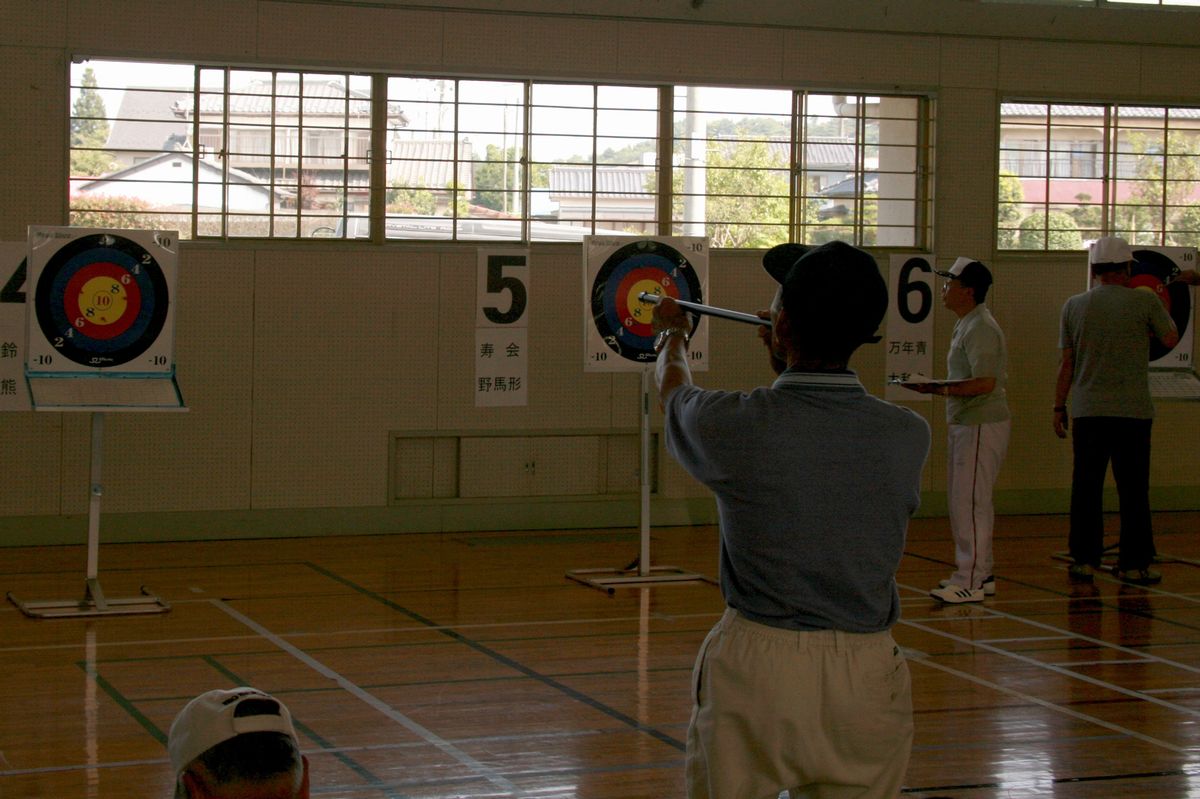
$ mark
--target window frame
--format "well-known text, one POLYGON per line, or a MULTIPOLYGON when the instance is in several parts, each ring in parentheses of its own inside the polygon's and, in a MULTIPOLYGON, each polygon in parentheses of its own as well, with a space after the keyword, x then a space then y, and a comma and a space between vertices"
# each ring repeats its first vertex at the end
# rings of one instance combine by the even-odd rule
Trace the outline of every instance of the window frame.
MULTIPOLYGON (((142 215, 158 219, 150 227, 179 229, 183 237, 207 241, 289 241, 450 242, 543 243, 574 227, 566 240, 577 241, 587 234, 678 235, 672 207, 677 166, 672 161, 678 85, 526 78, 492 79, 451 75, 412 75, 399 73, 114 59, 75 61, 69 75, 68 123, 75 129, 77 101, 88 65, 168 66, 191 74, 191 88, 157 86, 146 90, 183 95, 187 140, 179 149, 147 151, 151 160, 170 152, 190 158, 191 203, 90 215, 78 186, 120 182, 121 169, 92 175, 68 174, 68 215, 69 223, 121 227, 142 215), (475 230, 467 230, 476 208, 463 204, 479 195, 473 177, 464 185, 458 177, 448 189, 448 201, 433 218, 391 213, 385 207, 397 155, 390 151, 404 125, 404 99, 392 97, 392 82, 444 81, 456 87, 447 109, 453 116, 450 174, 481 163, 482 152, 465 153, 461 147, 460 114, 466 110, 459 88, 491 80, 520 87, 519 132, 513 158, 515 213, 497 221, 480 218, 475 230), (591 114, 590 128, 582 122, 578 131, 538 128, 540 112, 557 106, 537 98, 542 93, 590 94, 590 103, 567 102, 579 120, 591 114), (338 126, 308 119, 308 82, 341 83, 343 112, 338 126), (583 189, 565 218, 548 179, 534 171, 574 170, 583 189), (541 156, 539 140, 588 138, 591 151, 580 160, 541 156), (257 94, 271 104, 259 119, 246 116, 233 106, 257 94), (237 207, 231 196, 257 188, 265 204, 257 211, 237 207), (415 230, 395 237, 388 230, 394 218, 413 219, 415 230), (332 198, 333 207, 307 206, 306 193, 332 198), (628 135, 616 120, 624 113, 641 118, 628 135), (553 214, 544 222, 531 204, 540 195, 553 214), (614 159, 639 157, 641 161, 603 161, 615 149, 614 159), (623 88, 637 99, 621 104, 623 88), (322 174, 306 177, 310 165, 322 174)), ((896 248, 925 249, 931 240, 934 96, 920 93, 859 94, 848 97, 899 98, 915 101, 912 181, 911 220, 902 213, 899 227, 909 240, 896 248)), ((778 170, 786 179, 787 222, 776 223, 771 242, 809 240, 821 226, 805 216, 805 98, 827 93, 805 87, 723 87, 730 91, 778 91, 791 96, 788 112, 790 160, 778 170)), ((868 247, 864 207, 881 199, 865 192, 866 148, 887 149, 886 142, 867 143, 862 119, 855 121, 853 196, 848 198, 850 224, 838 236, 868 247)), ((129 123, 116 108, 106 111, 107 125, 129 123)), ((68 141, 70 160, 89 149, 68 141)), ((134 90, 133 83, 104 85, 102 90, 134 90)), ((161 108, 152 122, 173 122, 161 108)), ((108 143, 89 147, 103 154, 108 143)))
POLYGON ((1080 249, 1099 236, 1120 235, 1135 244, 1150 246, 1200 246, 1200 221, 1192 221, 1188 210, 1194 208, 1200 220, 1200 105, 1003 98, 999 104, 996 173, 996 249, 1013 253, 1068 252, 1080 249), (1075 164, 1084 162, 1082 146, 1087 146, 1089 175, 1075 174, 1075 164), (1071 175, 1059 175, 1054 167, 1064 156, 1070 159, 1071 175), (1057 144, 1071 128, 1078 132, 1068 148, 1057 144), (1015 174, 1008 168, 1017 162, 1028 166, 1015 174), (1078 189, 1070 201, 1056 195, 1078 189), (1035 199, 1025 200, 1027 190, 1034 189, 1035 199), (1021 188, 1020 199, 1012 199, 1017 185, 1021 188), (1042 159, 1041 167, 1034 166, 1036 156, 1042 159), (1040 228, 1027 223, 1041 219, 1040 228))

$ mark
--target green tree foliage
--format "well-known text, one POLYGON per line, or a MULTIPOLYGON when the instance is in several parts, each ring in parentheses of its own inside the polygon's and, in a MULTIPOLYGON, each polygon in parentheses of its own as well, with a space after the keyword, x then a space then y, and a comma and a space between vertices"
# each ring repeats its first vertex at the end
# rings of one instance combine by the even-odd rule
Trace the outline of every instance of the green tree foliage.
POLYGON ((96 176, 108 173, 116 169, 116 164, 109 153, 89 148, 101 148, 106 144, 110 130, 104 101, 96 88, 98 84, 93 69, 85 68, 80 93, 73 105, 70 125, 71 171, 73 175, 96 176))
MULTIPOLYGON (((513 212, 511 193, 521 188, 521 166, 517 147, 502 149, 494 145, 487 145, 484 162, 475 164, 473 178, 475 191, 470 203, 503 212, 513 212)), ((544 188, 548 187, 550 164, 535 164, 530 167, 531 187, 544 188)), ((583 156, 578 156, 574 161, 587 163, 583 156)))
MULTIPOLYGON (((780 228, 786 237, 790 190, 789 171, 773 160, 767 143, 760 141, 740 141, 727 147, 719 146, 709 149, 706 162, 706 230, 712 247, 745 248, 769 247, 781 241, 780 228)), ((678 184, 674 201, 676 218, 683 217, 682 174, 676 170, 678 184)))
POLYGON ((1083 239, 1073 217, 1065 212, 1057 211, 1044 212, 1038 211, 1027 216, 1021 221, 1017 245, 1018 249, 1075 250, 1082 249, 1083 239))
POLYGON ((1164 207, 1166 211, 1166 223, 1161 240, 1171 244, 1172 231, 1177 230, 1183 234, 1195 229, 1187 219, 1193 215, 1188 212, 1196 206, 1192 198, 1200 179, 1200 140, 1194 131, 1168 131, 1164 148, 1162 134, 1132 133, 1128 135, 1128 146, 1135 170, 1136 178, 1128 201, 1117 206, 1114 216, 1114 228, 1128 232, 1129 242, 1154 245, 1160 243, 1158 228, 1162 225, 1164 207))
POLYGON ((1023 187, 1016 175, 1010 172, 1003 171, 999 174, 997 217, 997 249, 1015 249, 1018 245, 1019 232, 1017 228, 1021 221, 1021 204, 1024 200, 1023 187))
POLYGON ((1166 232, 1166 244, 1170 246, 1200 246, 1200 205, 1190 204, 1173 214, 1171 220, 1171 227, 1166 232))
POLYGON ((385 193, 386 211, 391 214, 422 215, 434 215, 436 208, 436 200, 432 191, 423 187, 404 187, 394 180, 385 193))
POLYGON ((180 217, 176 215, 154 213, 152 204, 138 197, 126 196, 88 196, 76 196, 72 205, 69 224, 78 227, 155 230, 170 230, 180 228, 180 217))
POLYGON ((1102 226, 1102 215, 1100 206, 1092 202, 1092 196, 1084 192, 1074 196, 1078 204, 1073 208, 1069 212, 1076 222, 1077 226, 1086 238, 1094 238, 1099 236, 1102 226))

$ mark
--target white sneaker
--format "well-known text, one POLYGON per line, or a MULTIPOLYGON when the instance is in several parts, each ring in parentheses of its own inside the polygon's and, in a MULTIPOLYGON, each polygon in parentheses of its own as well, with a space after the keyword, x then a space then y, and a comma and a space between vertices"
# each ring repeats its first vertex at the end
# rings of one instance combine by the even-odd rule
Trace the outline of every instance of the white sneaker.
MULTIPOLYGON (((984 579, 982 586, 982 590, 986 596, 994 596, 996 592, 996 588, 995 577, 989 576, 984 579)), ((952 584, 950 578, 939 581, 939 588, 944 588, 952 584)))
POLYGON ((984 589, 968 589, 952 584, 931 590, 929 595, 945 603, 952 604, 971 602, 982 602, 985 597, 984 589))

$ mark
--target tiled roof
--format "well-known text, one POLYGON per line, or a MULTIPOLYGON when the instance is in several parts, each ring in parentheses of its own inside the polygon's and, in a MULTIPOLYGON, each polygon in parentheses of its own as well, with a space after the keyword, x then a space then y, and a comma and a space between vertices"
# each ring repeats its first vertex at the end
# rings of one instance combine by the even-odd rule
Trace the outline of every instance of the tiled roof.
MULTIPOLYGON (((388 183, 397 182, 404 187, 422 186, 433 189, 444 189, 454 182, 454 168, 455 142, 448 140, 412 140, 402 139, 394 141, 391 146, 391 160, 387 168, 388 183)), ((471 141, 461 141, 458 148, 459 159, 457 184, 462 188, 470 189, 473 185, 471 160, 473 151, 471 141)))
MULTIPOLYGON (((596 170, 596 192, 612 197, 645 198, 650 190, 648 186, 656 171, 655 167, 638 165, 597 165, 596 170)), ((550 198, 555 199, 561 196, 589 196, 593 190, 592 166, 588 165, 554 165, 549 172, 550 198)))
MULTIPOLYGON (((1001 108, 1001 117, 1046 117, 1048 105, 1053 107, 1054 118, 1072 117, 1090 119, 1102 119, 1105 104, 1092 105, 1045 103, 1002 103, 1001 108)), ((1118 105, 1119 116, 1129 118, 1162 118, 1164 106, 1118 105)), ((1183 108, 1171 106, 1170 117, 1174 119, 1200 119, 1200 108, 1183 108)))

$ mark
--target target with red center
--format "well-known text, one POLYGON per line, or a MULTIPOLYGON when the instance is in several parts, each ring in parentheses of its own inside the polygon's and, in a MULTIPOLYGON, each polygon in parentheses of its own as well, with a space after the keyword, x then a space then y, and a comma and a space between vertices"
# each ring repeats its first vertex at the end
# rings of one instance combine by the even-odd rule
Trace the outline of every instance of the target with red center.
MULTIPOLYGON (((1191 298, 1187 284, 1170 282, 1181 272, 1178 266, 1167 254, 1149 249, 1135 249, 1132 254, 1135 258, 1128 287, 1151 292, 1161 301, 1174 322, 1182 340, 1188 331, 1191 314, 1191 298)), ((1153 338, 1150 343, 1150 362, 1156 361, 1171 353, 1174 348, 1167 348, 1153 338)))
MULTIPOLYGON (((650 239, 641 239, 625 244, 607 257, 597 272, 593 281, 590 299, 591 318, 600 337, 609 350, 627 360, 644 363, 655 361, 654 334, 651 325, 653 306, 640 300, 642 292, 703 304, 701 282, 688 258, 668 243, 650 239)), ((693 331, 699 323, 699 319, 693 319, 693 331)))
POLYGON ((173 241, 173 235, 138 231, 90 231, 66 228, 39 230, 34 254, 38 256, 29 279, 34 290, 31 328, 31 369, 38 371, 59 371, 70 368, 66 362, 98 370, 127 364, 130 371, 163 371, 172 368, 169 336, 163 341, 164 328, 170 320, 170 281, 159 258, 175 255, 162 245, 173 241))

